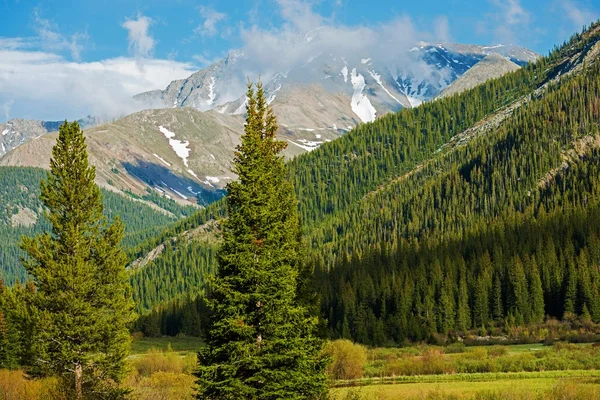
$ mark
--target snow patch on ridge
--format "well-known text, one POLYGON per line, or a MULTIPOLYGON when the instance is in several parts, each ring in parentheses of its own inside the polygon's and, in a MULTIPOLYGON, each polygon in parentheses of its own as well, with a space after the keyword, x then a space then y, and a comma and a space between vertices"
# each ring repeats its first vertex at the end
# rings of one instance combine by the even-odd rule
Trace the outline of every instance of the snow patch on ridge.
POLYGON ((166 165, 170 167, 172 165, 166 161, 161 157, 154 153, 153 155, 162 162, 166 165))
POLYGON ((347 66, 344 66, 341 71, 341 73, 344 79, 344 82, 347 82, 348 80, 348 70, 347 66))
POLYGON ((321 141, 309 141, 305 139, 299 139, 299 142, 302 142, 301 143, 297 143, 293 141, 288 139, 289 142, 309 152, 318 148, 323 142, 321 141))
POLYGON ((182 141, 174 139, 175 133, 162 126, 158 126, 160 131, 169 141, 170 145, 177 155, 181 158, 183 162, 186 167, 188 166, 188 158, 190 153, 190 149, 188 147, 190 141, 182 141))
POLYGON ((282 87, 282 85, 280 84, 278 84, 277 88, 275 88, 269 97, 267 101, 267 102, 269 105, 275 100, 276 96, 276 92, 278 92, 282 87))
POLYGON ((194 171, 190 169, 188 169, 187 172, 189 173, 197 179, 200 180, 200 178, 196 175, 194 171))
POLYGON ((220 179, 216 177, 206 176, 206 180, 212 183, 219 183, 220 181, 220 179))
POLYGON ((182 199, 186 200, 189 198, 176 190, 172 188, 169 189, 181 197, 182 199))
POLYGON ((7 129, 3 130, 2 135, 3 136, 7 135, 10 131, 10 129, 6 128, 7 129))
POLYGON ((215 77, 212 77, 210 82, 209 84, 208 91, 209 89, 207 104, 210 105, 214 104, 214 102, 216 95, 214 90, 216 79, 215 77))
POLYGON ((363 92, 366 85, 364 78, 361 74, 356 72, 356 68, 354 68, 351 73, 351 80, 354 90, 351 102, 351 107, 354 113, 360 118, 362 122, 373 122, 376 117, 376 110, 371 103, 367 96, 363 92))
POLYGON ((387 88, 385 88, 382 82, 381 77, 381 76, 374 71, 369 71, 370 74, 384 91, 397 102, 401 105, 403 104, 393 95, 389 92, 387 88))

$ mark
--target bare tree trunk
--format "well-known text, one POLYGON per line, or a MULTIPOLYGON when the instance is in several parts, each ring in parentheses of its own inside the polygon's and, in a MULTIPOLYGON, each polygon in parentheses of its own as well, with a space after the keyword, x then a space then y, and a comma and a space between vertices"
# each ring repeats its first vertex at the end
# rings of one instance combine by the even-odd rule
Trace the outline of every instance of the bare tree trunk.
POLYGON ((82 367, 80 363, 78 362, 75 367, 75 385, 77 400, 81 400, 83 399, 82 388, 82 367))

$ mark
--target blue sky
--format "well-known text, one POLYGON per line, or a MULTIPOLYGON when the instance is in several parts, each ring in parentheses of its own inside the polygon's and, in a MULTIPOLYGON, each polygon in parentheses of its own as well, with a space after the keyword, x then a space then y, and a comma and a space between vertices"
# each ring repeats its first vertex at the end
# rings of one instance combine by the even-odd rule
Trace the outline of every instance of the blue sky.
POLYGON ((140 91, 162 88, 172 79, 181 78, 223 56, 231 49, 258 47, 267 40, 276 39, 280 46, 288 38, 319 26, 328 26, 332 35, 339 34, 342 41, 344 33, 358 29, 395 35, 401 40, 449 41, 478 44, 514 43, 545 55, 554 44, 562 42, 573 32, 600 16, 600 0, 483 0, 479 1, 433 0, 408 1, 388 0, 238 0, 234 1, 144 0, 61 1, 57 0, 0 0, 0 121, 16 117, 47 119, 75 118, 90 113, 113 113, 127 106, 120 101, 140 91))

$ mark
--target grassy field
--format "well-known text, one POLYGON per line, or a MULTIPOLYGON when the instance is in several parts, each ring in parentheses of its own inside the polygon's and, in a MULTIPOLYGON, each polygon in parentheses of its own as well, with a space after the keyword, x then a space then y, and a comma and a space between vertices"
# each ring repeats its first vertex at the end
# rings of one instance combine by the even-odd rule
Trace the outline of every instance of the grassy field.
POLYGON ((529 373, 531 377, 521 374, 517 378, 495 379, 476 381, 455 380, 434 382, 434 380, 424 382, 383 385, 378 384, 360 387, 348 388, 333 388, 330 392, 332 400, 365 400, 369 399, 380 400, 404 399, 408 400, 417 399, 476 399, 480 400, 495 399, 519 400, 532 399, 554 399, 571 400, 596 399, 600 394, 600 371, 594 371, 594 377, 589 374, 585 377, 575 377, 574 371, 567 371, 562 378, 552 373, 545 377, 542 373, 529 373))
MULTIPOLYGON (((465 399, 480 400, 585 400, 600 399, 600 347, 558 343, 551 346, 536 344, 501 346, 449 346, 445 347, 422 345, 400 348, 386 348, 362 349, 366 354, 362 359, 360 379, 346 380, 334 380, 332 375, 330 395, 332 400, 461 400, 465 399)), ((190 337, 172 338, 137 338, 132 343, 132 354, 130 358, 130 373, 123 385, 132 389, 132 400, 193 400, 195 379, 192 374, 196 367, 196 352, 202 345, 202 340, 190 337)), ((0 400, 27 399, 35 400, 48 399, 64 400, 52 395, 55 383, 52 379, 34 380, 25 379, 21 371, 0 370, 0 400)))
POLYGON ((183 353, 195 353, 203 344, 201 339, 194 337, 162 337, 158 338, 137 338, 132 341, 131 350, 131 355, 137 355, 146 353, 150 350, 154 349, 155 350, 168 351, 169 345, 174 352, 183 353))

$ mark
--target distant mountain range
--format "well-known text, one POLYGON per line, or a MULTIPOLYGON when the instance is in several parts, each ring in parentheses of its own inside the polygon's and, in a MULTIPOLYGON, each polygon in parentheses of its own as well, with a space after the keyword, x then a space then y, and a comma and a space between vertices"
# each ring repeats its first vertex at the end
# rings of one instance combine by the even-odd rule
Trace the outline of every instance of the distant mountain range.
MULTIPOLYGON (((165 195, 185 204, 198 200, 202 205, 221 195, 225 184, 234 177, 230 170, 230 161, 243 129, 246 72, 252 60, 238 51, 185 79, 171 82, 165 89, 142 93, 135 97, 146 110, 103 125, 107 121, 89 117, 79 121, 86 131, 91 161, 97 168, 99 184, 111 190, 143 194, 149 189, 165 195)), ((289 158, 317 148, 325 142, 334 140, 363 122, 369 122, 387 113, 414 107, 425 101, 466 89, 515 69, 536 59, 538 55, 524 48, 503 45, 485 46, 421 43, 395 60, 377 60, 367 55, 315 54, 298 67, 262 76, 267 96, 278 118, 281 138, 289 143, 285 155, 289 158)), ((57 130, 60 123, 14 119, 0 125, 0 165, 47 167, 56 134, 47 134, 57 130)), ((313 31, 303 38, 310 46, 320 40, 319 31, 313 31)))

